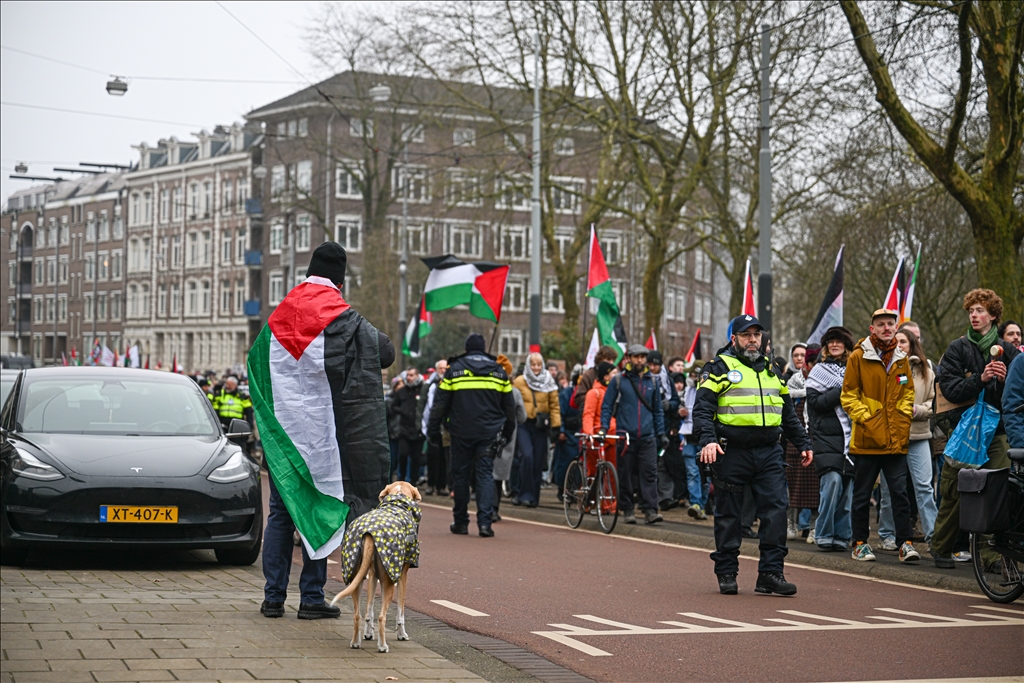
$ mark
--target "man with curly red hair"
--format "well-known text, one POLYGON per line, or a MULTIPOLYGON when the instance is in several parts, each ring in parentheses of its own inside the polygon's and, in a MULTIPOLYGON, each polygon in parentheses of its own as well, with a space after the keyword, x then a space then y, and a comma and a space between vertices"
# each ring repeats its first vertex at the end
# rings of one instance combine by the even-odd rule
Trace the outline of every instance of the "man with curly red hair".
MULTIPOLYGON (((951 342, 940 362, 937 380, 943 396, 951 403, 960 406, 947 413, 950 429, 954 429, 966 410, 975 403, 983 389, 985 402, 1000 411, 1008 366, 1021 353, 1015 346, 998 338, 998 327, 1003 311, 1002 299, 993 290, 978 288, 970 291, 964 298, 963 309, 968 312, 970 327, 965 335, 951 342)), ((958 469, 947 461, 942 466, 940 492, 942 497, 931 542, 931 550, 936 567, 952 569, 955 565, 951 553, 959 532, 960 502, 958 488, 958 469)), ((981 466, 990 469, 1009 467, 1007 436, 1001 419, 988 450, 989 461, 981 466)), ((991 558, 985 558, 987 565, 995 564, 999 557, 993 553, 991 558)))

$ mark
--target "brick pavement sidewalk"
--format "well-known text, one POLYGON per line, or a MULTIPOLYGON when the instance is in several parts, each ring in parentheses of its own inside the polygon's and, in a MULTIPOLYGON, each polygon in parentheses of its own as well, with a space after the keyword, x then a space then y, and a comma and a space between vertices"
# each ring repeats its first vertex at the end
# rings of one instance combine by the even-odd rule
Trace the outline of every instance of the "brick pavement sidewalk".
MULTIPOLYGON (((286 618, 268 620, 258 613, 264 580, 256 567, 236 568, 196 562, 120 562, 113 566, 109 559, 82 566, 3 567, 0 577, 0 632, 2 639, 1 681, 21 683, 46 682, 65 683, 115 681, 226 681, 330 679, 355 682, 396 680, 479 681, 484 679, 417 643, 412 626, 413 641, 399 642, 389 633, 390 653, 377 653, 374 641, 364 642, 364 649, 351 650, 351 600, 346 601, 340 620, 299 621, 295 616, 296 600, 291 600, 286 618)), ((298 586, 297 572, 291 585, 298 586)))

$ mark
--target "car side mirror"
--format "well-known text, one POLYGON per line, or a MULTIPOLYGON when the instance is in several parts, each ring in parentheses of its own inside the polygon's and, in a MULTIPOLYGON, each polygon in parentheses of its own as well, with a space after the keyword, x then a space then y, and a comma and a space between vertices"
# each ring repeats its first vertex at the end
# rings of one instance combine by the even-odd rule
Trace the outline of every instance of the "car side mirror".
POLYGON ((230 423, 226 435, 228 439, 235 440, 244 440, 251 436, 252 432, 247 422, 243 419, 233 418, 230 423))

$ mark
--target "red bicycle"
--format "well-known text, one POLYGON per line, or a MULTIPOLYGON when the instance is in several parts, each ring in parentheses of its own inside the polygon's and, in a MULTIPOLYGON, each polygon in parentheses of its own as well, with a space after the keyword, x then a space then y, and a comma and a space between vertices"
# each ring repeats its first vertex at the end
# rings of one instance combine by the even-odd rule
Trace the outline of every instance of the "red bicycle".
POLYGON ((580 457, 571 463, 567 469, 563 491, 563 503, 567 524, 572 528, 580 527, 584 515, 594 512, 603 531, 608 534, 614 529, 618 516, 618 479, 615 465, 605 458, 605 448, 623 439, 629 445, 628 433, 621 436, 577 433, 580 445, 580 457))

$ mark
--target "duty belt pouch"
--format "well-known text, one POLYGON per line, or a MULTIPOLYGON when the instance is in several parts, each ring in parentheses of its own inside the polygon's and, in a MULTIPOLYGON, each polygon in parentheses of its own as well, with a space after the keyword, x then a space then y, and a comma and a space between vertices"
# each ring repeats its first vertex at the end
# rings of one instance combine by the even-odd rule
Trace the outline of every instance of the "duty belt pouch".
POLYGON ((991 470, 985 469, 960 469, 958 476, 958 491, 960 495, 960 529, 977 533, 993 533, 1007 530, 1010 526, 1008 498, 1009 468, 991 470))
POLYGON ((537 411, 537 405, 535 392, 531 389, 531 396, 535 412, 535 425, 539 431, 548 431, 551 426, 551 421, 550 414, 546 412, 541 412, 537 411))

